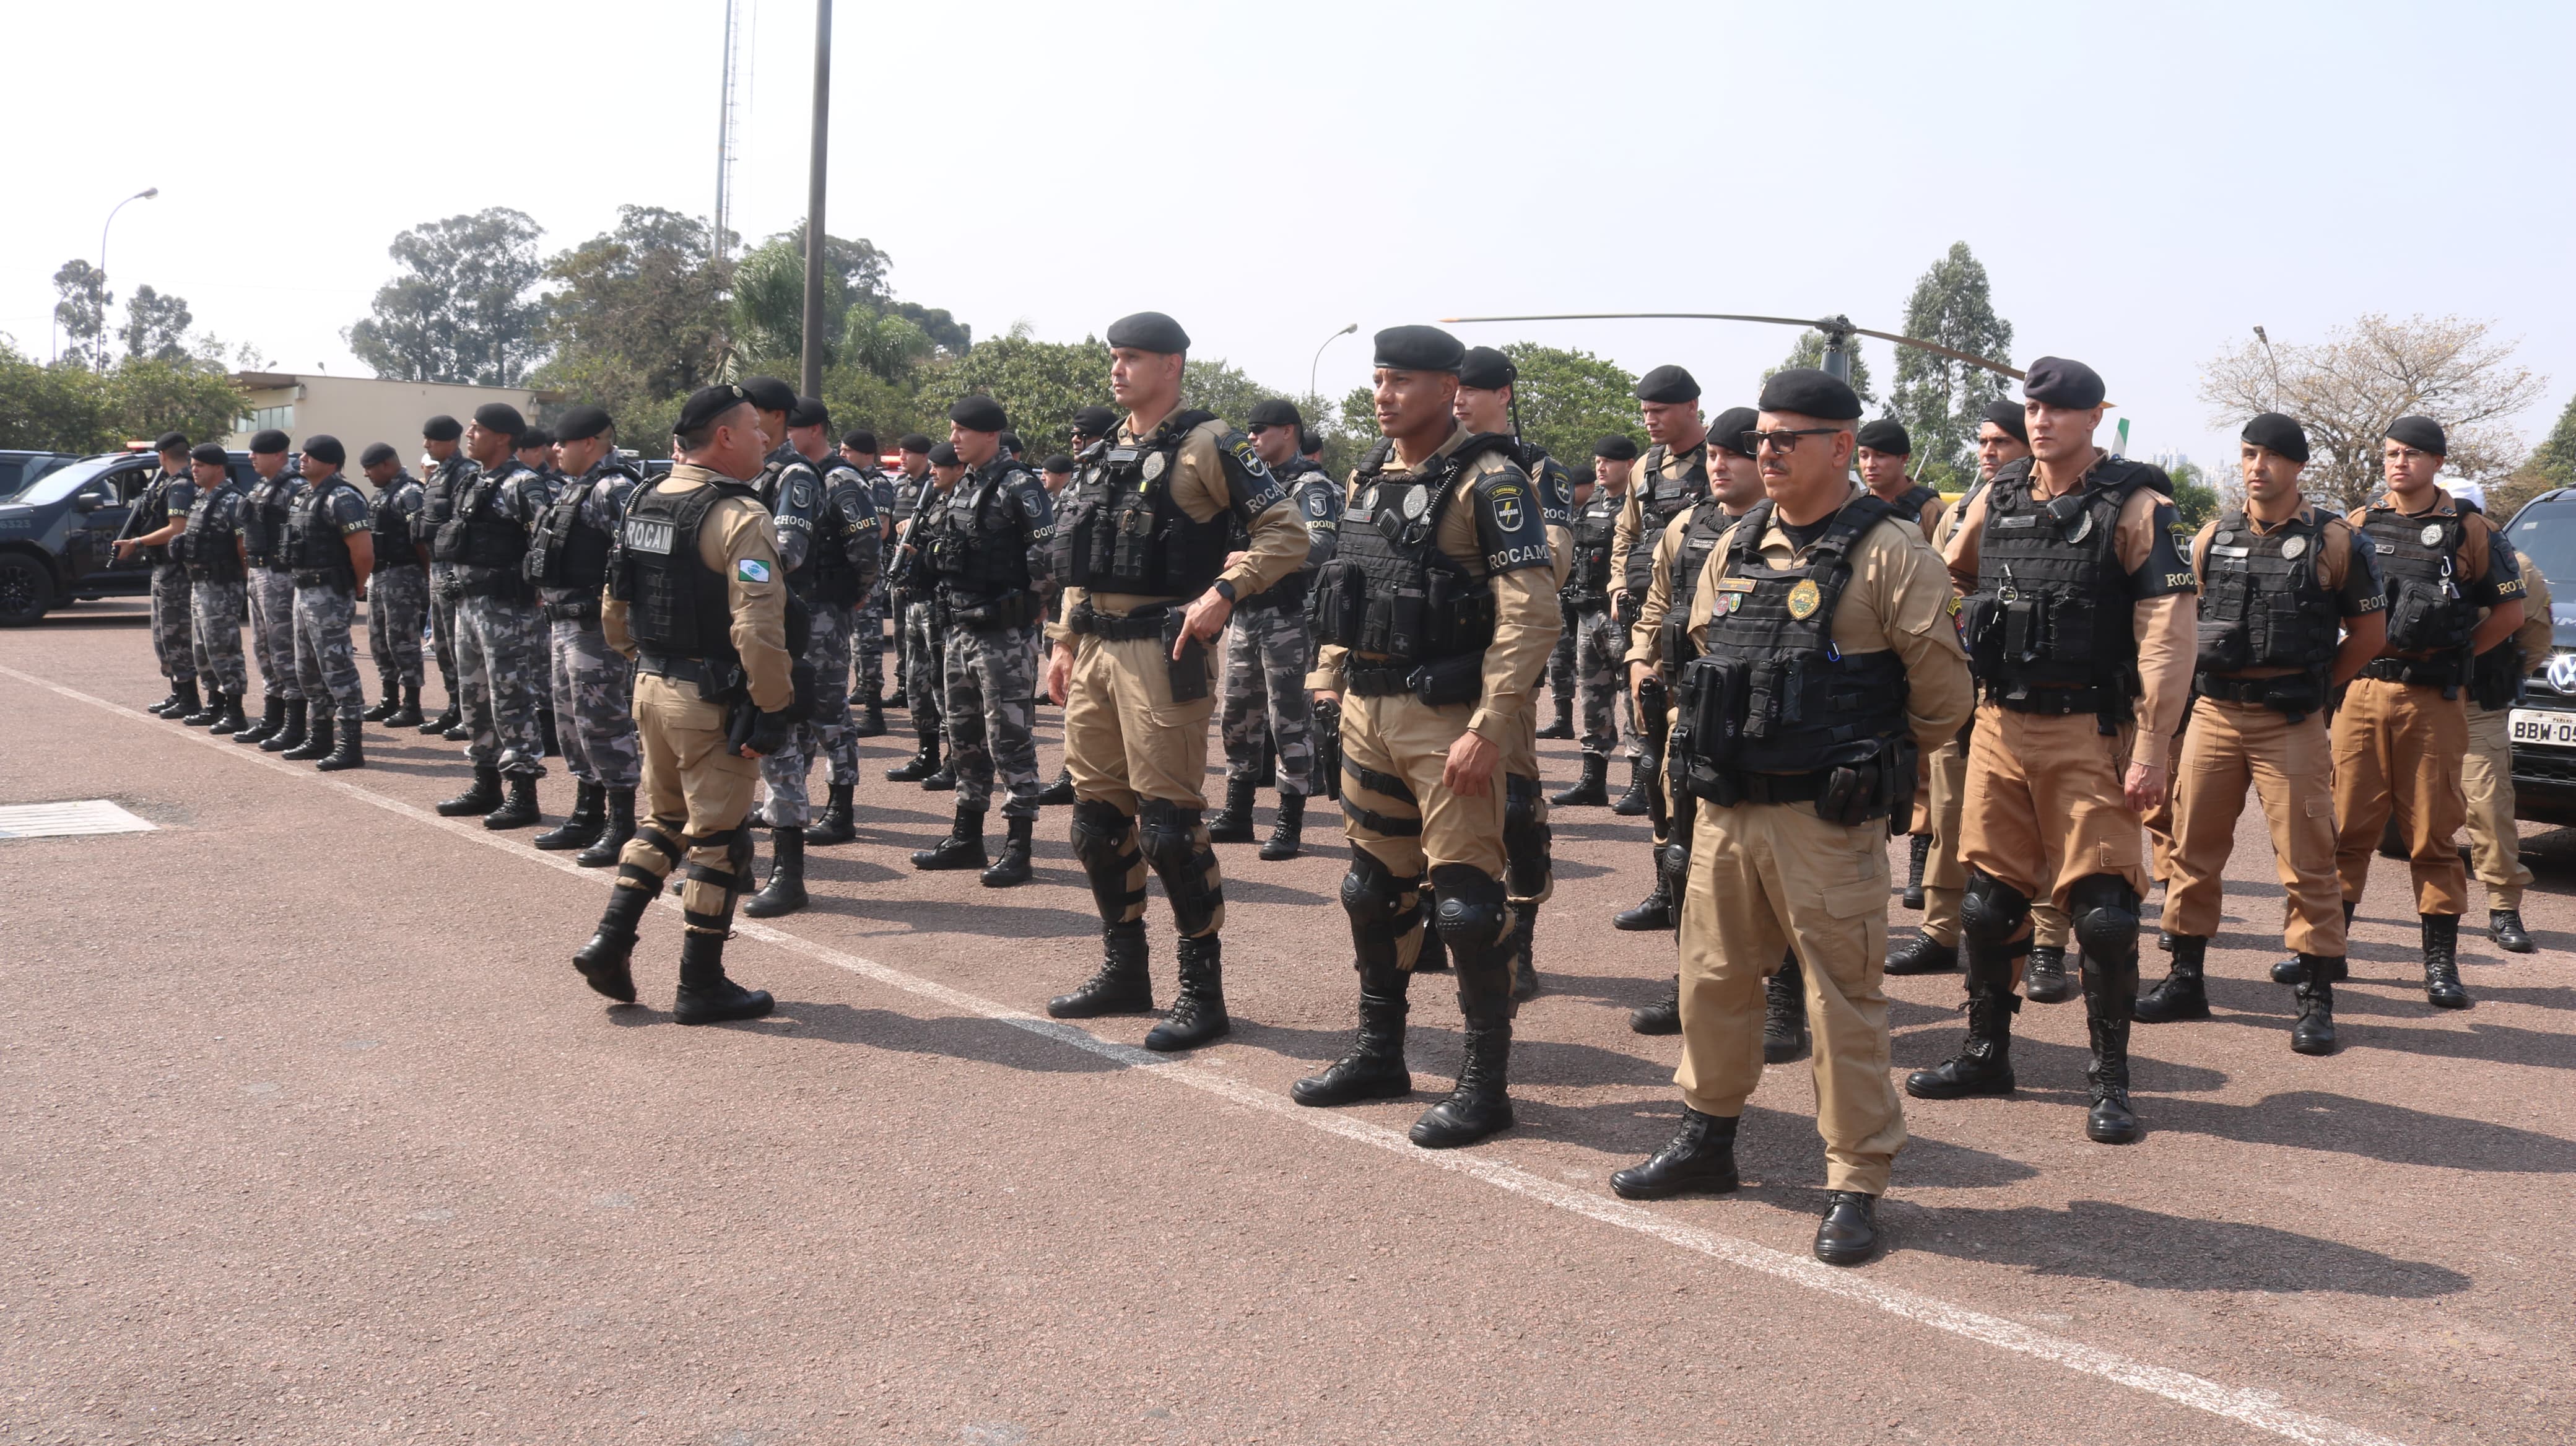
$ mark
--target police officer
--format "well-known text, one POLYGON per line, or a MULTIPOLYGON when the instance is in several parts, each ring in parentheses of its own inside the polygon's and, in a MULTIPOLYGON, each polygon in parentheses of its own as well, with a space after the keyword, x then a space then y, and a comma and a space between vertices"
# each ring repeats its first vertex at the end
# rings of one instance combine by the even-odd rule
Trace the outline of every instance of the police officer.
POLYGON ((775 379, 754 376, 742 384, 762 414, 763 435, 783 438, 767 459, 759 497, 772 516, 786 582, 806 626, 789 630, 802 639, 798 665, 810 671, 816 711, 798 722, 788 743, 761 758, 765 798, 762 814, 773 839, 773 864, 766 886, 743 905, 746 915, 756 918, 775 917, 807 906, 803 882, 805 834, 811 814, 808 780, 824 718, 821 701, 828 696, 834 744, 845 743, 849 660, 846 609, 834 618, 816 615, 811 568, 824 508, 821 462, 827 457, 828 412, 818 399, 799 397, 775 379), (824 659, 838 664, 837 675, 827 670, 824 659))
POLYGON ((1301 851, 1303 814, 1307 798, 1324 790, 1315 775, 1312 705, 1303 683, 1313 653, 1305 606, 1314 573, 1333 556, 1342 501, 1326 473, 1298 453, 1303 421, 1293 403, 1268 398, 1251 409, 1249 435, 1256 454, 1278 482, 1308 533, 1309 547, 1305 564, 1274 586, 1244 598, 1234 610, 1225 634, 1219 726, 1228 768, 1226 806, 1208 825, 1212 842, 1249 842, 1254 836, 1253 798, 1265 763, 1275 749, 1279 805, 1273 832, 1259 854, 1269 862, 1293 858, 1301 851))
POLYGON ((368 637, 383 688, 382 701, 361 718, 390 727, 417 727, 423 722, 419 697, 424 678, 423 637, 428 616, 427 533, 420 523, 426 500, 422 485, 403 469, 397 451, 385 442, 371 443, 360 455, 361 470, 375 490, 369 504, 371 546, 375 562, 368 590, 368 637))
POLYGON ((965 470, 952 445, 912 433, 903 440, 902 451, 907 471, 915 454, 922 458, 922 473, 916 484, 906 487, 898 504, 901 514, 893 554, 887 568, 888 593, 896 608, 900 635, 899 673, 917 740, 916 756, 884 774, 889 781, 919 781, 928 792, 953 786, 953 776, 942 762, 942 641, 933 620, 934 587, 926 556, 927 515, 941 506, 965 470))
MULTIPOLYGON (((462 425, 450 415, 431 416, 423 425, 423 505, 414 540, 433 543, 440 531, 453 519, 456 499, 474 466, 461 450, 462 425)), ((454 573, 452 564, 437 557, 434 546, 427 570, 433 654, 441 674, 446 698, 445 709, 419 726, 423 734, 446 735, 463 727, 463 693, 457 664, 457 597, 447 585, 454 573)))
MULTIPOLYGON (((852 716, 850 699, 863 690, 882 708, 877 680, 858 688, 849 686, 854 654, 875 626, 880 656, 867 664, 881 681, 882 622, 873 622, 885 524, 877 506, 882 474, 849 463, 846 445, 840 455, 815 458, 823 473, 823 496, 805 566, 790 573, 791 590, 803 586, 813 622, 808 657, 819 678, 814 717, 795 745, 803 748, 809 738, 820 745, 828 764, 829 802, 821 824, 806 831, 808 844, 839 845, 855 839, 854 798, 858 764, 857 738, 884 733, 881 710, 872 732, 852 716)), ((814 400, 811 441, 818 450, 824 446, 829 414, 814 400)), ((804 434, 791 426, 791 441, 804 448, 804 434)))
POLYGON ((2008 1093, 2015 1087, 2009 1054, 2015 963, 2028 950, 2031 900, 2050 897, 2068 912, 2083 953, 2082 981, 2091 1047, 2089 1139, 2128 1144, 2141 1133, 2128 1101, 2128 1038, 2137 989, 2137 935, 2146 877, 2140 854, 2141 814, 2165 794, 2167 749, 2187 698, 2197 612, 2192 571, 2173 549, 2174 514, 2157 468, 2113 457, 2091 444, 2105 408, 2102 378, 2084 363, 2042 356, 2025 375, 2025 422, 2034 457, 2008 466, 1962 512, 1947 558, 1955 579, 1976 590, 1963 607, 1964 631, 1983 691, 1968 764, 1964 841, 1969 1038, 1958 1056, 1908 1077, 1908 1092, 1929 1100, 2008 1093))
MULTIPOLYGON (((1644 374, 1634 388, 1650 443, 1614 531, 1612 565, 1619 592, 1614 595, 1614 611, 1624 625, 1633 623, 1648 587, 1655 540, 1681 511, 1706 494, 1709 483, 1708 433, 1697 405, 1702 390, 1688 371, 1677 365, 1662 365, 1644 374)), ((1629 787, 1612 809, 1621 816, 1646 816, 1662 804, 1649 740, 1642 736, 1653 724, 1640 718, 1640 735, 1630 747, 1631 775, 1629 787)))
POLYGON ((290 505, 283 552, 293 582, 292 634, 301 690, 311 709, 306 742, 281 752, 281 758, 316 761, 320 771, 336 771, 364 767, 361 717, 366 703, 351 636, 357 601, 364 596, 374 560, 366 500, 344 474, 346 450, 335 436, 308 436, 302 450, 304 485, 290 505))
POLYGON ((190 579, 191 636, 197 675, 209 682, 221 710, 206 726, 211 734, 232 735, 248 726, 241 707, 247 688, 240 623, 246 606, 245 570, 240 547, 240 516, 245 493, 231 478, 226 452, 219 443, 202 443, 188 453, 195 496, 185 519, 185 565, 190 579))
POLYGON ((307 734, 307 707, 296 664, 293 624, 294 578, 285 568, 286 517, 303 479, 288 457, 290 438, 280 429, 261 429, 249 442, 250 461, 259 481, 246 493, 241 513, 242 545, 248 570, 247 601, 252 644, 263 677, 264 711, 260 722, 233 735, 235 741, 254 744, 271 753, 302 746, 307 734))
POLYGON ((540 712, 549 688, 543 614, 522 569, 533 527, 552 499, 546 480, 515 458, 515 443, 527 428, 522 415, 508 403, 488 403, 477 409, 462 441, 473 467, 454 497, 453 514, 434 536, 433 557, 451 565, 443 586, 457 601, 457 650, 474 783, 465 793, 436 805, 445 817, 482 813, 485 827, 498 830, 532 826, 541 820, 535 784, 544 772, 540 712))
POLYGON ((540 851, 581 850, 574 861, 587 868, 613 865, 634 831, 634 800, 642 766, 632 711, 632 662, 607 643, 600 618, 609 560, 632 491, 641 481, 641 472, 616 452, 613 419, 597 406, 580 405, 564 413, 554 431, 554 473, 563 480, 536 523, 521 571, 535 587, 546 619, 548 670, 563 756, 577 784, 576 806, 560 825, 531 840, 540 851))
MULTIPOLYGON (((860 711, 849 729, 853 738, 878 737, 885 733, 884 655, 887 612, 886 594, 881 577, 854 612, 853 655, 856 680, 847 700, 860 711)), ((877 559, 891 543, 896 497, 895 481, 883 470, 875 432, 862 427, 844 433, 839 450, 843 461, 864 486, 877 528, 877 559)))
MULTIPOLYGON (((1576 608, 1561 589, 1560 594, 1560 614, 1562 630, 1556 647, 1552 650, 1544 677, 1550 693, 1553 717, 1536 735, 1547 740, 1574 740, 1577 736, 1574 711, 1578 693, 1577 674, 1578 633, 1576 608)), ((1568 483, 1572 513, 1580 515, 1592 494, 1596 478, 1596 461, 1587 459, 1569 470, 1568 483)), ((1606 551, 1602 562, 1606 571, 1606 551)))
POLYGON ((551 492, 563 479, 554 460, 555 433, 547 427, 532 424, 517 440, 515 454, 522 465, 545 480, 551 492))
POLYGON ((2201 599, 2193 719, 2184 736, 2173 795, 2173 848, 2162 927, 2173 959, 2168 977, 2138 999, 2135 1018, 2148 1024, 2209 1017, 2203 974, 2206 947, 2219 921, 2224 872, 2249 784, 2257 792, 2268 823, 2286 902, 2285 943, 2300 957, 2299 1010, 2291 1047, 2304 1055, 2333 1052, 2332 984, 2344 975, 2346 922, 2335 872, 2332 766, 2325 715, 2330 698, 2380 652, 2386 638, 2382 586, 2369 545, 2344 519, 2314 510, 2298 489, 2310 448, 2297 421, 2269 411, 2247 421, 2239 445, 2245 501, 2202 526, 2192 545, 2201 599))
POLYGON ((1290 1090, 1301 1105, 1330 1106, 1404 1095, 1412 1089, 1403 1054, 1408 983, 1420 955, 1425 884, 1438 899, 1428 926, 1445 935, 1466 1027, 1465 1055, 1454 1091, 1416 1120, 1410 1139, 1425 1149, 1468 1145, 1514 1123, 1506 1083, 1514 1004, 1508 956, 1516 924, 1507 898, 1504 765, 1514 733, 1534 723, 1528 704, 1561 626, 1545 523, 1509 433, 1472 433, 1453 413, 1464 347, 1436 327, 1399 325, 1375 336, 1374 401, 1382 440, 1353 473, 1337 556, 1316 581, 1317 664, 1309 686, 1343 699, 1344 813, 1352 860, 1340 894, 1350 921, 1360 988, 1358 1033, 1343 1057, 1290 1090))
POLYGON ((2426 996, 2437 1008, 2464 1008, 2469 1002, 2455 963, 2458 919, 2466 906, 2466 877, 2453 840, 2467 818, 2461 766, 2469 745, 2467 702, 2471 659, 2511 640, 2525 622, 2524 589, 2513 552, 2484 515, 2460 507, 2434 482, 2447 454, 2447 436, 2432 418, 2410 415, 2392 422, 2381 445, 2387 493, 2347 516, 2373 543, 2384 582, 2388 616, 2385 647, 2352 684, 2331 724, 2338 872, 2346 908, 2358 906, 2373 852, 2391 818, 2407 850, 2419 915, 2426 996))
POLYGON ((1064 620, 1052 626, 1045 692, 1063 707, 1066 756, 1076 789, 1071 838, 1103 922, 1104 962, 1085 984, 1048 1004, 1060 1019, 1152 1010, 1143 919, 1146 869, 1160 876, 1178 928, 1179 991, 1173 1008, 1143 1042, 1163 1052, 1203 1045, 1229 1029, 1222 986, 1223 880, 1201 815, 1216 638, 1238 600, 1274 587, 1302 564, 1310 544, 1307 528, 1247 439, 1208 412, 1181 407, 1181 384, 1190 338, 1170 316, 1145 311, 1122 318, 1108 329, 1112 395, 1129 410, 1067 491, 1054 534, 1054 574, 1065 586, 1064 620), (1236 521, 1247 534, 1239 556, 1232 556, 1236 521))
POLYGON ((151 565, 150 614, 156 657, 164 676, 172 682, 169 695, 146 710, 203 728, 215 715, 197 716, 207 708, 198 688, 191 632, 190 581, 182 557, 175 555, 171 543, 181 536, 196 494, 191 469, 190 445, 182 432, 164 433, 155 444, 161 466, 136 501, 112 550, 120 562, 139 555, 151 565))
POLYGON ((932 623, 943 645, 945 733, 957 794, 951 836, 911 856, 914 867, 925 870, 981 869, 985 887, 1006 887, 1027 881, 1040 786, 1034 740, 1035 652, 1032 641, 1044 622, 1031 555, 1053 522, 1048 500, 1040 482, 1001 445, 1007 415, 991 397, 965 396, 950 408, 951 446, 966 470, 939 505, 925 510, 918 537, 933 585, 932 623), (988 862, 983 828, 997 775, 1008 793, 1003 808, 1007 832, 1002 857, 988 862))
POLYGON ((1762 1077, 1758 1037, 1771 963, 1787 952, 1804 961, 1805 991, 1817 1034, 1812 1070, 1827 1161, 1827 1208, 1812 1249, 1827 1264, 1859 1265, 1877 1249, 1875 1207, 1906 1137, 1900 1102, 1889 1080, 1888 1002, 1883 987, 1887 821, 1904 815, 1916 777, 1915 750, 1953 736, 1972 704, 1969 675, 1950 616, 1950 583, 1916 527, 1882 497, 1847 480, 1861 403, 1848 384, 1814 369, 1784 369, 1764 383, 1756 437, 1767 496, 1722 536, 1689 603, 1690 662, 1683 667, 1670 749, 1674 774, 1698 800, 1683 908, 1683 1126, 1657 1155, 1612 1177, 1614 1191, 1631 1199, 1737 1188, 1734 1143, 1744 1104, 1762 1077))
POLYGON ((2512 953, 2532 953, 2536 946, 2522 923, 2518 905, 2533 876, 2519 858, 2509 721, 2524 676, 2547 663, 2553 652, 2552 610, 2546 580, 2529 556, 2515 549, 2515 561, 2524 586, 2524 623, 2515 635, 2480 654, 2472 666, 2472 707, 2468 710, 2470 749, 2462 764, 2472 871, 2489 892, 2489 935, 2499 948, 2512 953))
POLYGON ((1563 598, 1576 648, 1575 673, 1580 688, 1582 773, 1577 783, 1553 796, 1552 802, 1561 806, 1607 806, 1606 784, 1611 750, 1623 743, 1633 757, 1639 745, 1632 706, 1624 727, 1617 716, 1626 658, 1626 631, 1610 607, 1615 581, 1611 564, 1616 527, 1627 505, 1630 477, 1639 453, 1634 440, 1621 434, 1600 437, 1594 445, 1595 482, 1591 494, 1576 512, 1572 529, 1572 557, 1563 598))
MULTIPOLYGON (((910 433, 899 439, 893 531, 890 536, 886 584, 897 655, 897 684, 888 705, 914 711, 917 737, 927 727, 926 741, 935 744, 938 735, 935 701, 938 686, 935 679, 918 693, 933 700, 933 714, 926 724, 918 714, 914 661, 915 647, 907 628, 907 608, 911 599, 895 581, 892 551, 910 520, 915 516, 924 492, 935 485, 930 455, 935 445, 924 433, 910 433)), ((919 774, 910 775, 916 780, 937 768, 935 759, 919 774)))
MULTIPOLYGON (((1860 426, 1856 465, 1864 484, 1929 539, 1939 524, 1944 507, 1938 491, 1915 481, 1906 471, 1911 459, 1911 436, 1896 417, 1880 417, 1860 426)), ((1918 779, 1914 817, 1904 822, 1911 833, 1908 877, 1902 897, 1904 908, 1921 909, 1925 900, 1924 870, 1931 843, 1929 771, 1930 749, 1923 756, 1926 774, 1918 779)))
POLYGON ((634 708, 641 748, 644 817, 621 855, 617 880, 594 937, 575 954, 575 966, 595 991, 624 1003, 636 1000, 630 962, 641 917, 673 871, 687 864, 680 894, 685 928, 673 1019, 691 1025, 757 1017, 771 1012, 773 996, 737 985, 724 972, 723 955, 736 903, 748 888, 752 853, 748 814, 760 756, 787 743, 796 693, 786 627, 789 604, 774 528, 756 496, 767 448, 758 410, 739 385, 701 387, 685 401, 674 429, 675 467, 663 480, 631 493, 600 622, 608 644, 637 663, 634 708))

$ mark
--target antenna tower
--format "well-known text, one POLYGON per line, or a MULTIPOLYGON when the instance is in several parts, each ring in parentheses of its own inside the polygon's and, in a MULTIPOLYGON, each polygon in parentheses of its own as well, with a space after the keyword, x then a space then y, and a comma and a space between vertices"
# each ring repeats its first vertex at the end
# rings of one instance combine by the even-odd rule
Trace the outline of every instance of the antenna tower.
POLYGON ((725 20, 719 126, 718 167, 711 247, 721 275, 729 276, 730 245, 729 236, 732 168, 734 164, 738 118, 739 73, 743 49, 741 41, 742 13, 748 0, 725 0, 725 20))

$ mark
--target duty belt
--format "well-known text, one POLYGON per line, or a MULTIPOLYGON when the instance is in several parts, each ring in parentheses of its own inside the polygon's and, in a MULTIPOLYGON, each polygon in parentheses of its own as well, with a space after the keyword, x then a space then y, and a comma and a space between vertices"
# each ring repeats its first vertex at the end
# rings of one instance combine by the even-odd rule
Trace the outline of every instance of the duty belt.
POLYGON ((636 661, 637 671, 662 677, 671 681, 693 683, 704 689, 712 684, 712 670, 706 660, 695 658, 675 658, 639 651, 636 661))
POLYGON ((547 601, 543 605, 546 616, 551 620, 597 623, 601 616, 601 603, 597 596, 577 596, 571 599, 558 601, 547 601))
POLYGON ((341 582, 328 572, 312 570, 294 570, 292 574, 295 587, 310 589, 328 588, 338 592, 350 592, 354 589, 351 584, 341 582))
POLYGON ((1828 776, 1827 770, 1803 774, 1732 773, 1727 775, 1740 794, 1741 804, 1779 804, 1814 801, 1821 796, 1828 776))
POLYGON ((1160 637, 1169 606, 1157 604, 1120 617, 1098 613, 1087 602, 1067 613, 1065 623, 1073 633, 1095 636, 1105 641, 1127 641, 1160 637))
POLYGON ((2059 716, 2103 712, 2105 692, 2099 686, 2033 688, 2019 694, 2006 693, 2000 686, 1988 684, 1985 696, 2007 710, 2031 714, 2059 716))
POLYGON ((1405 694, 1413 691, 1410 680, 1414 671, 1413 667, 1398 665, 1375 665, 1354 663, 1344 668, 1345 690, 1355 696, 1369 697, 1405 694))
POLYGON ((2454 656, 2422 659, 2385 657, 2373 659, 2362 670, 2360 676, 2374 680, 2395 682, 2415 686, 2455 689, 2462 683, 2466 671, 2454 656))
POLYGON ((2302 672, 2258 677, 2246 677, 2199 672, 2194 676, 2194 688, 2200 696, 2224 702, 2270 706, 2287 709, 2293 706, 2302 714, 2318 711, 2322 705, 2314 675, 2302 672))

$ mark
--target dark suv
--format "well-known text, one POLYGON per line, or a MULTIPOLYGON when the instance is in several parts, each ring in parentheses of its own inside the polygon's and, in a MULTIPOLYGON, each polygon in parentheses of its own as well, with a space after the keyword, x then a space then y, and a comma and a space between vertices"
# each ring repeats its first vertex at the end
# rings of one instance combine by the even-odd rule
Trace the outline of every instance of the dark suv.
POLYGON ((2553 647, 2548 659, 2526 659, 2533 673, 2526 678, 2510 720, 2517 817, 2536 822, 2576 825, 2576 488, 2547 491, 2526 504, 2506 527, 2506 538, 2546 580, 2553 595, 2553 647))
MULTIPOLYGON (((156 453, 140 451, 96 456, 45 469, 22 481, 13 494, 0 494, 0 627, 27 626, 67 600, 148 594, 151 565, 138 557, 119 561, 112 546, 159 465, 156 453)), ((245 488, 256 480, 245 452, 228 454, 232 477, 245 488)))

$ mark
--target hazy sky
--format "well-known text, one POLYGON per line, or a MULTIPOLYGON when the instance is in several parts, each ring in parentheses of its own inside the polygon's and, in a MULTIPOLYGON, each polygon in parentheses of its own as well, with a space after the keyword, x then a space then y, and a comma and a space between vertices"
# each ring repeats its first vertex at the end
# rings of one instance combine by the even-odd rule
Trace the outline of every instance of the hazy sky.
MULTIPOLYGON (((1197 347, 1285 390, 1301 389, 1317 342, 1350 321, 1319 373, 1327 395, 1365 380, 1368 331, 1457 313, 1652 310, 1823 314, 1895 330, 1914 279, 1955 239, 1988 265, 2019 364, 2049 351, 2094 363, 2133 423, 2132 452, 2232 453, 2196 395, 2198 365, 2263 323, 2275 340, 2307 340, 2364 311, 2492 317, 2551 386, 2521 425, 2535 442, 2576 384, 2576 290, 2570 290, 2576 6, 2560 4, 1457 4, 842 4, 836 10, 831 232, 869 237, 890 254, 895 291, 995 333, 1024 318, 1043 339, 1074 340, 1137 308, 1179 316, 1197 347)), ((500 204, 543 223, 549 251, 605 230, 621 202, 706 214, 712 203, 722 0, 178 3, 9 7, 11 224, 0 230, 0 332, 49 355, 52 271, 70 256, 97 258, 100 221, 121 196, 160 186, 117 218, 106 260, 120 298, 141 282, 187 297, 203 330, 256 344, 279 368, 360 371, 339 337, 392 269, 384 248, 407 225, 500 204)), ((757 0, 736 225, 753 240, 793 224, 804 202, 813 0, 757 0)), ((1633 370, 1679 360, 1701 377, 1712 409, 1744 400, 1793 332, 1698 322, 1459 328, 1472 341, 1537 340, 1599 351, 1633 370)))

